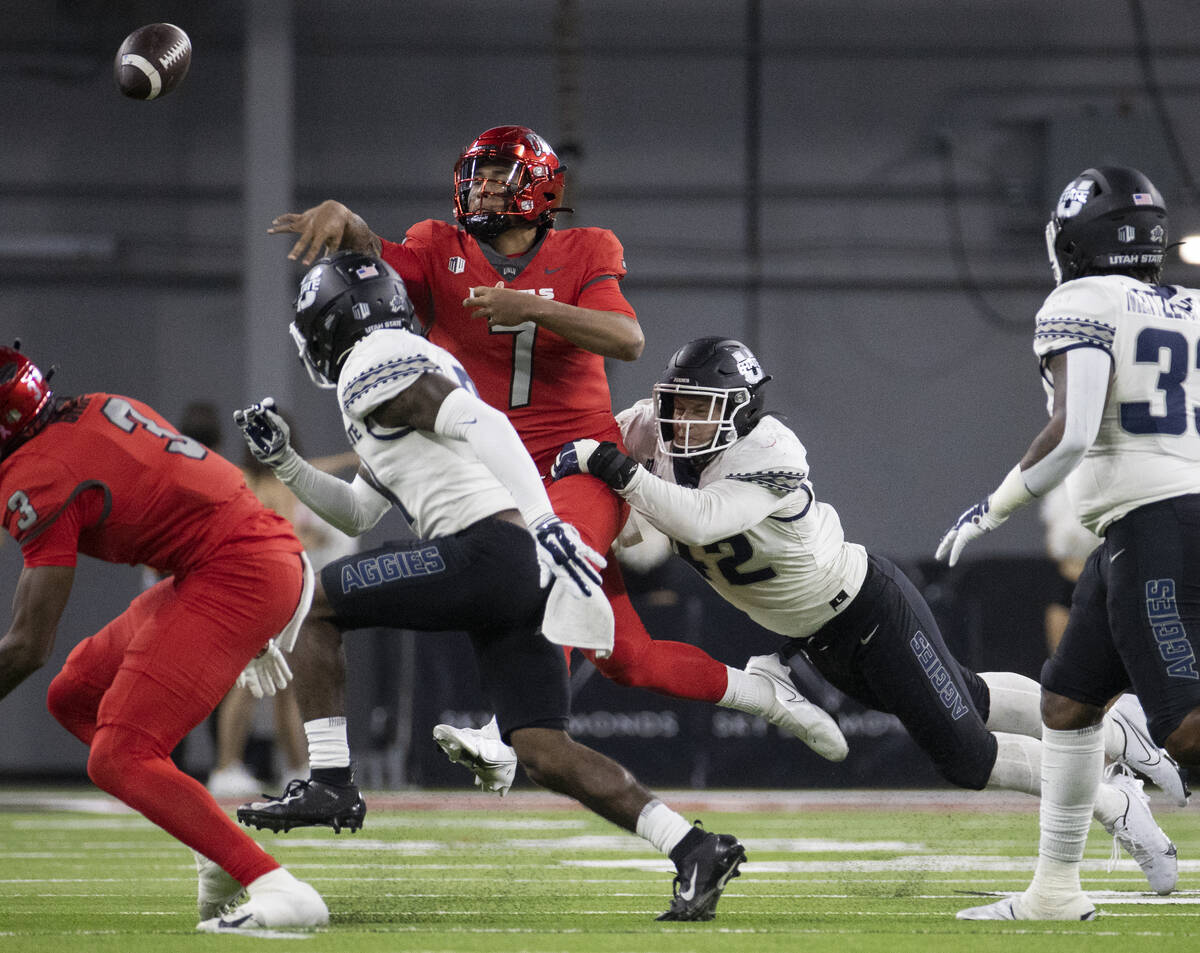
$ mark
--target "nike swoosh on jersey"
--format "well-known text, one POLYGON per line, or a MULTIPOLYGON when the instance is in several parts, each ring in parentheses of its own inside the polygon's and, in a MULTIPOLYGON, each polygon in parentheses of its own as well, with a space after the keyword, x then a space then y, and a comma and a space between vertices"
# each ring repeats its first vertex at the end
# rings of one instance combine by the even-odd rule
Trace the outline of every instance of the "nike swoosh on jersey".
POLYGON ((874 636, 878 631, 879 627, 877 624, 868 634, 860 639, 860 644, 865 645, 869 643, 874 636))
POLYGON ((561 266, 554 268, 545 268, 545 274, 549 275, 561 270, 561 266))
POLYGON ((1114 562, 1120 556, 1125 552, 1125 548, 1123 548, 1110 556, 1110 564, 1114 562))

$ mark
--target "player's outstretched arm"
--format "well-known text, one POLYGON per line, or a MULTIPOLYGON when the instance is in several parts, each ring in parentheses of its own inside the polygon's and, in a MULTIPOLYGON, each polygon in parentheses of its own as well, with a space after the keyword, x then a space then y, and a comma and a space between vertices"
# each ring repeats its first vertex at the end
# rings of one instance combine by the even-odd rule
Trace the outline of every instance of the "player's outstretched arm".
POLYGON ((277 413, 274 399, 269 397, 248 407, 234 412, 234 419, 252 453, 258 461, 271 468, 277 477, 304 503, 326 522, 348 535, 358 536, 374 527, 391 506, 390 501, 372 487, 361 473, 350 483, 316 468, 298 454, 290 444, 290 430, 285 420, 277 413))
POLYGON ((284 213, 274 218, 267 234, 293 233, 300 235, 287 255, 290 260, 300 259, 304 265, 311 265, 320 255, 329 255, 339 250, 346 249, 379 256, 382 251, 381 239, 371 231, 363 219, 343 204, 331 199, 300 213, 284 213))
POLYGON ((74 566, 40 566, 23 568, 14 596, 13 619, 9 630, 0 640, 0 699, 8 695, 12 690, 47 661, 53 648, 58 624, 72 589, 75 571, 74 566))

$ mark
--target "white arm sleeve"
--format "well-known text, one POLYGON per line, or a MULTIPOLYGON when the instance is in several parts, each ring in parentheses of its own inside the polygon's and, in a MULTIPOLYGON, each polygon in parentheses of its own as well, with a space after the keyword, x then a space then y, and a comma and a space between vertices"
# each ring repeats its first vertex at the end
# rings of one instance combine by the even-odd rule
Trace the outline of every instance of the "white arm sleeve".
POLYGON ((619 493, 654 526, 669 537, 687 545, 705 545, 734 535, 760 523, 780 507, 780 495, 759 485, 732 479, 719 479, 702 489, 680 487, 659 478, 639 467, 629 485, 619 493))
POLYGON ((1040 497, 1060 483, 1079 463, 1097 436, 1103 415, 1112 366, 1110 354, 1098 347, 1074 347, 1067 352, 1067 388, 1064 433, 1059 443, 1041 460, 1021 472, 1027 490, 1040 497))
POLYGON ((347 535, 358 536, 375 526, 392 504, 359 475, 350 483, 316 468, 292 450, 274 470, 275 474, 297 497, 326 522, 347 535))
POLYGON ((554 513, 544 486, 530 455, 505 415, 460 387, 451 391, 442 401, 434 425, 434 432, 440 435, 464 441, 469 445, 479 459, 510 492, 528 527, 532 527, 554 513))

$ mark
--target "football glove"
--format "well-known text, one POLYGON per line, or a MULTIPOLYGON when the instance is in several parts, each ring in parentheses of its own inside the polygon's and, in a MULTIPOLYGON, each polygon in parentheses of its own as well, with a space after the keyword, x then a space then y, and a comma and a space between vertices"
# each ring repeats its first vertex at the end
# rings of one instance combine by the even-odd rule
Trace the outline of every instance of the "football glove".
POLYGON ((636 461, 619 450, 616 444, 610 441, 599 442, 587 438, 565 443, 556 458, 550 472, 551 478, 557 480, 574 474, 592 474, 616 490, 624 489, 632 478, 638 466, 636 461))
POLYGON ((289 666, 275 639, 271 639, 262 652, 251 661, 237 678, 237 685, 248 689, 256 699, 274 695, 287 686, 293 677, 289 666))
POLYGON ((268 397, 246 408, 234 411, 234 419, 253 455, 260 463, 272 467, 278 466, 288 455, 290 448, 290 429, 285 420, 277 413, 274 398, 268 397))
POLYGON ((935 558, 940 561, 948 559, 948 565, 953 567, 967 544, 1001 525, 1008 517, 996 517, 991 508, 991 497, 989 496, 966 510, 943 536, 935 553, 935 558))
POLYGON ((543 589, 557 579, 576 588, 585 598, 591 594, 589 582, 599 587, 601 580, 599 569, 606 565, 605 558, 584 543, 575 527, 551 514, 532 528, 537 544, 537 553, 540 571, 540 584, 543 589))

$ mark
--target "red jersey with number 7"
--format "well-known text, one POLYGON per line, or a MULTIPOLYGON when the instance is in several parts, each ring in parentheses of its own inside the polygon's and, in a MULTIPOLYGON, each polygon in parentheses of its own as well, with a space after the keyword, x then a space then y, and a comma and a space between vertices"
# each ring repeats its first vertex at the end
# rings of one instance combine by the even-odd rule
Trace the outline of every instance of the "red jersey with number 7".
POLYGON ((145 403, 117 395, 93 392, 73 399, 58 409, 54 420, 0 462, 0 501, 5 529, 20 544, 26 566, 75 565, 77 552, 113 563, 145 564, 159 571, 180 576, 226 546, 300 552, 301 546, 287 521, 262 505, 246 486, 241 471, 229 461, 179 432, 145 403))
POLYGON ((633 319, 634 311, 620 291, 619 282, 626 272, 621 244, 610 230, 595 228, 549 229, 528 253, 508 260, 479 243, 462 229, 443 221, 427 220, 410 227, 402 244, 383 241, 382 257, 400 273, 431 341, 451 352, 464 367, 484 401, 506 413, 535 461, 551 459, 565 441, 581 437, 618 440, 603 358, 530 321, 519 326, 490 328, 486 320, 475 317, 462 304, 472 287, 498 285, 588 309, 621 312, 633 319))

